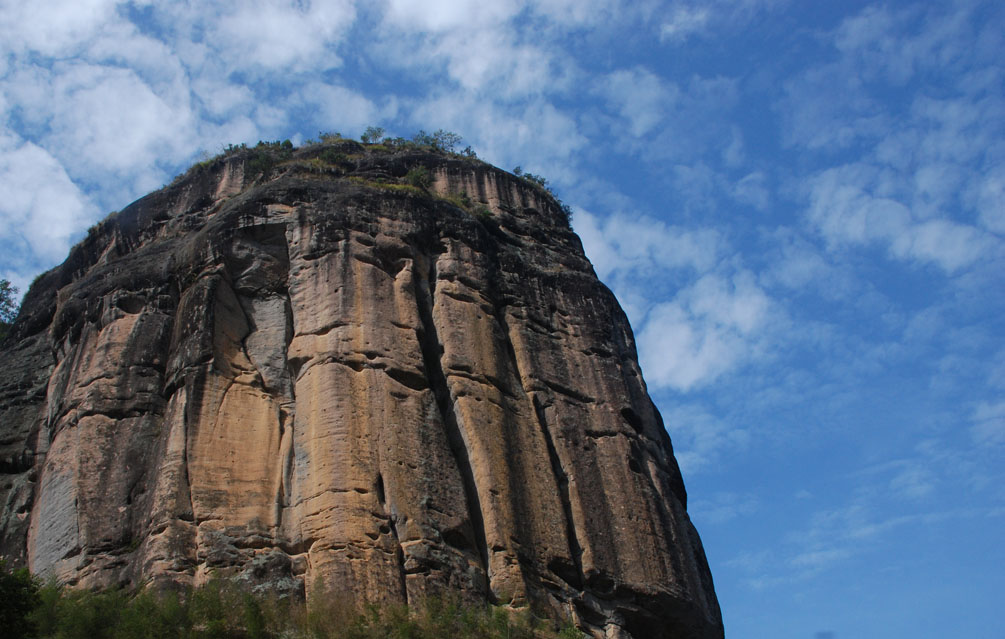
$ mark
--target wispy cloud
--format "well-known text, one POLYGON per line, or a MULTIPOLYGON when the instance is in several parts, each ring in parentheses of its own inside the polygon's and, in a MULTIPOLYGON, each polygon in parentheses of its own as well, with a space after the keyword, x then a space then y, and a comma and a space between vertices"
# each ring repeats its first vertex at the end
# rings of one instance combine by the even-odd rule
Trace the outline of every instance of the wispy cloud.
POLYGON ((708 7, 700 7, 677 4, 672 9, 661 28, 661 38, 677 43, 685 42, 690 37, 704 31, 709 22, 711 11, 708 7))
POLYGON ((720 525, 757 512, 759 505, 758 497, 754 494, 741 494, 726 492, 720 492, 703 499, 693 499, 689 500, 688 508, 691 518, 701 525, 720 525))
POLYGON ((675 454, 683 474, 688 477, 714 469, 729 455, 742 454, 752 442, 752 434, 746 429, 738 425, 730 423, 710 413, 697 403, 680 402, 672 404, 664 410, 664 420, 673 439, 675 448, 675 454))
POLYGON ((785 3, 778 0, 706 0, 701 2, 693 0, 677 0, 665 8, 660 33, 661 39, 680 46, 694 36, 703 35, 713 27, 718 27, 720 31, 746 27, 750 20, 766 9, 785 3))
POLYGON ((991 446, 1005 444, 1005 401, 996 403, 981 403, 974 412, 971 433, 975 442, 980 445, 991 446))
POLYGON ((983 47, 967 48, 966 41, 986 39, 988 26, 977 24, 969 4, 950 8, 894 11, 870 8, 844 22, 832 35, 836 58, 831 62, 808 70, 786 85, 786 97, 781 104, 789 145, 825 159, 843 158, 829 168, 815 170, 807 179, 808 220, 827 240, 832 249, 874 244, 885 246, 891 258, 933 263, 951 275, 1001 250, 1001 239, 986 232, 1001 228, 1001 173, 1005 160, 1000 141, 1005 131, 1005 106, 1000 99, 1002 77, 996 59, 983 47), (887 100, 890 90, 902 92, 902 100, 887 100))

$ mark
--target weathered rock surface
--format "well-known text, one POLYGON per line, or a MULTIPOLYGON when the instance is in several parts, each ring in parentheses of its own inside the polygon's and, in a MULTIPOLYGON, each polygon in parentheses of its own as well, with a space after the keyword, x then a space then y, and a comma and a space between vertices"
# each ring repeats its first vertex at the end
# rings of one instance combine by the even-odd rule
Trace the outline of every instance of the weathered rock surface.
POLYGON ((610 291, 599 282, 555 201, 534 184, 474 160, 411 150, 392 152, 345 142, 276 156, 261 150, 242 151, 198 168, 104 221, 57 267, 34 283, 0 358, 0 555, 71 584, 90 587, 168 581, 198 584, 214 575, 236 578, 255 588, 299 594, 323 584, 371 602, 402 602, 448 591, 575 619, 585 630, 607 637, 721 637, 721 618, 701 543, 686 513, 686 496, 667 433, 641 379, 631 328, 610 291), (403 184, 407 170, 423 165, 434 180, 427 191, 403 184))

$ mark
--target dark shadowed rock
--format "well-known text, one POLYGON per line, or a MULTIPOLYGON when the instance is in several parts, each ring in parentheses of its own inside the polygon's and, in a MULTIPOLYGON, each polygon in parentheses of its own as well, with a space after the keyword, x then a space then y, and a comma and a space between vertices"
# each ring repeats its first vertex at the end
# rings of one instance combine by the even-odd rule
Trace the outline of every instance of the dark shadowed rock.
POLYGON ((667 434, 641 378, 631 328, 612 294, 596 277, 558 204, 538 186, 478 161, 414 150, 392 151, 346 142, 285 152, 263 148, 229 154, 187 174, 99 224, 62 264, 34 283, 0 356, 0 555, 80 587, 171 581, 198 585, 213 576, 230 577, 257 589, 298 595, 324 585, 372 602, 407 602, 446 591, 575 619, 584 630, 606 637, 722 637, 720 614, 703 550, 686 511, 686 495, 667 434), (428 191, 406 184, 408 171, 422 165, 433 178, 428 191))

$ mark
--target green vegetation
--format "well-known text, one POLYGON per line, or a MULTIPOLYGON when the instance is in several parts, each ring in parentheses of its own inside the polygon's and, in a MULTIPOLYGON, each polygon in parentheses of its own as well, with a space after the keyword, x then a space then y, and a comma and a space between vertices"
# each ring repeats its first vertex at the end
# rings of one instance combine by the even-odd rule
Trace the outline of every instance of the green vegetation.
POLYGON ((502 608, 463 605, 454 601, 430 599, 421 607, 410 609, 404 606, 369 607, 358 611, 342 593, 323 589, 306 604, 286 598, 251 595, 228 582, 213 581, 202 587, 185 591, 131 592, 123 590, 87 591, 40 584, 25 570, 10 572, 0 561, 0 627, 3 637, 13 639, 470 639, 579 639, 585 636, 570 625, 558 630, 526 611, 513 613, 502 608))
MULTIPOLYGON (((412 138, 416 145, 432 147, 435 150, 441 151, 449 153, 454 153, 455 149, 462 141, 462 137, 455 133, 440 129, 429 135, 422 129, 412 138)), ((470 150, 469 146, 466 150, 470 150)))
POLYGON ((573 213, 570 207, 560 200, 550 186, 548 180, 543 176, 523 171, 521 167, 517 166, 513 170, 514 175, 543 189, 558 202, 564 220, 567 225, 571 225, 571 222, 573 213))
POLYGON ((431 186, 432 182, 432 177, 427 169, 423 166, 416 166, 409 170, 405 176, 406 183, 412 186, 425 190, 431 186))
POLYGON ((2 342, 6 336, 8 330, 19 312, 19 307, 16 297, 18 292, 18 288, 12 285, 11 282, 5 279, 0 279, 0 342, 2 342))
POLYGON ((371 144, 379 142, 385 136, 385 130, 381 127, 368 126, 361 136, 361 141, 365 144, 371 144))
POLYGON ((252 154, 246 165, 248 172, 253 175, 263 174, 267 176, 276 165, 291 158, 294 148, 292 141, 288 140, 270 142, 260 141, 252 150, 252 154))
MULTIPOLYGON (((35 636, 35 625, 31 615, 40 607, 39 586, 25 568, 12 572, 7 569, 4 561, 0 558, 0 626, 4 631, 4 636, 13 639, 26 639, 35 636)), ((9 284, 5 279, 1 281, 9 284)))
POLYGON ((347 154, 330 147, 325 149, 320 153, 319 158, 322 162, 329 164, 346 168, 353 166, 353 163, 347 154))
MULTIPOLYGON (((378 126, 367 126, 359 141, 366 146, 365 154, 357 141, 342 136, 339 132, 318 132, 319 141, 308 140, 300 147, 307 152, 297 153, 291 141, 260 141, 252 148, 244 144, 227 146, 221 155, 201 161, 174 179, 176 183, 190 172, 204 168, 223 158, 238 154, 245 155, 245 175, 250 178, 269 177, 276 168, 283 167, 297 168, 313 173, 345 176, 361 184, 389 190, 428 194, 433 178, 426 166, 415 166, 398 182, 383 178, 373 178, 346 176, 367 160, 366 155, 383 152, 423 151, 467 159, 478 159, 470 145, 457 152, 463 141, 461 135, 441 129, 431 133, 421 130, 410 139, 399 137, 385 137, 385 129, 378 126), (321 149, 307 149, 321 144, 321 149)), ((518 165, 512 172, 526 183, 545 192, 557 201, 562 217, 567 225, 571 224, 572 210, 556 196, 547 179, 540 175, 523 171, 518 165)), ((474 207, 465 194, 460 196, 450 195, 443 197, 484 220, 491 219, 491 213, 486 206, 474 207)))

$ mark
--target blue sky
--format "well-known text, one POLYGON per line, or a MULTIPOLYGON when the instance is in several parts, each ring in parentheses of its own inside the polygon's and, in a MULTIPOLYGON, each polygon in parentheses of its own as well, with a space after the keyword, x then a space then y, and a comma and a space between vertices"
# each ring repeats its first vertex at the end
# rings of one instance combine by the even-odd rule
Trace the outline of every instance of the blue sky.
POLYGON ((58 263, 91 224, 231 143, 316 137, 320 130, 357 136, 370 124, 400 135, 442 128, 459 133, 487 162, 544 175, 575 212, 574 224, 601 278, 615 291, 633 323, 647 383, 667 422, 691 497, 689 509, 706 545, 729 638, 1004 637, 1005 547, 1005 50, 1005 6, 994 2, 787 2, 780 0, 633 1, 599 0, 256 1, 223 3, 92 0, 0 1, 0 275, 24 288, 37 273, 58 263))

